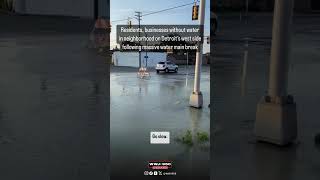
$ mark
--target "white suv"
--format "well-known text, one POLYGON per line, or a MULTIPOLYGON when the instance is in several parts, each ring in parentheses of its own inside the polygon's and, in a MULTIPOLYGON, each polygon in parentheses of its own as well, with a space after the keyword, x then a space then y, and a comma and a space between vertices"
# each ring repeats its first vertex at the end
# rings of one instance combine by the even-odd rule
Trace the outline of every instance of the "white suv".
POLYGON ((158 62, 155 69, 156 69, 157 73, 159 73, 161 71, 165 71, 166 73, 170 71, 178 72, 178 66, 175 64, 169 61, 166 61, 162 62, 158 62))

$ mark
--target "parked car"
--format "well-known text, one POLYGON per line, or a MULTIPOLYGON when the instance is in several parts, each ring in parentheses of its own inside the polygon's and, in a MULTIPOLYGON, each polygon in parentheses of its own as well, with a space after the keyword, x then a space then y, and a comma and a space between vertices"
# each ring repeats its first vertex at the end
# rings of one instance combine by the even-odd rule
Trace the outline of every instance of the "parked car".
POLYGON ((171 71, 178 72, 178 66, 175 64, 169 61, 165 61, 161 62, 158 62, 156 66, 156 70, 158 74, 161 71, 163 71, 167 73, 171 71))

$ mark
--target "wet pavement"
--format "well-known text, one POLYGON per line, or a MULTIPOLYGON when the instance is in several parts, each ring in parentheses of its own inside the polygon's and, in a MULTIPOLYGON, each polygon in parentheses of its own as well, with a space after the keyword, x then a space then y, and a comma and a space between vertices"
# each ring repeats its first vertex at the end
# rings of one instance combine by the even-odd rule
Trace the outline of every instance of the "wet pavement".
POLYGON ((7 180, 29 179, 27 180, 40 179, 52 180, 63 179, 73 180, 88 179, 108 179, 107 163, 108 159, 108 119, 107 115, 108 103, 108 70, 105 62, 106 58, 100 56, 86 48, 91 21, 69 18, 26 16, 0 16, 1 27, 0 32, 0 159, 0 179, 7 180))
MULTIPOLYGON (((142 164, 151 158, 169 158, 181 165, 177 172, 188 171, 187 175, 192 173, 192 167, 199 173, 207 173, 208 149, 199 147, 190 148, 176 142, 164 147, 149 145, 149 130, 171 130, 176 137, 181 132, 188 129, 195 131, 209 131, 209 124, 213 136, 211 158, 212 178, 216 180, 224 179, 287 180, 299 180, 303 178, 310 180, 318 180, 320 176, 320 149, 314 142, 314 136, 320 132, 320 122, 318 117, 320 84, 319 74, 320 64, 320 30, 319 17, 315 15, 300 15, 295 17, 289 77, 289 93, 293 95, 298 107, 298 142, 291 146, 282 148, 268 144, 256 143, 253 138, 253 128, 257 103, 265 93, 267 86, 269 58, 270 54, 272 17, 267 14, 250 16, 248 26, 236 16, 219 17, 220 30, 215 41, 213 71, 211 71, 211 94, 213 98, 211 109, 211 123, 209 123, 209 70, 202 77, 202 88, 205 98, 204 108, 199 111, 186 106, 192 87, 192 74, 188 78, 182 70, 179 74, 157 75, 152 72, 150 80, 137 79, 135 70, 123 72, 115 69, 111 75, 111 162, 113 168, 123 168, 121 161, 128 160, 142 164), (137 101, 144 105, 137 106, 137 101)), ((0 16, 0 55, 0 179, 76 179, 104 179, 108 176, 107 161, 108 121, 108 70, 105 65, 105 58, 85 48, 88 37, 90 22, 78 20, 62 20, 51 18, 20 17, 16 18, 0 16)), ((130 164, 133 173, 143 173, 144 168, 130 164)))
POLYGON ((179 73, 163 73, 157 74, 154 69, 150 69, 151 73, 150 79, 143 79, 137 78, 137 69, 133 68, 119 67, 113 67, 111 70, 110 84, 111 90, 111 117, 110 121, 111 141, 111 164, 113 177, 126 176, 143 176, 143 173, 146 169, 148 160, 169 160, 173 161, 173 167, 179 177, 187 176, 199 178, 208 179, 209 171, 209 152, 210 148, 209 143, 202 145, 197 144, 190 146, 178 142, 176 139, 189 129, 194 136, 198 132, 207 132, 209 135, 210 127, 210 110, 208 106, 210 98, 210 76, 209 66, 204 66, 202 75, 201 88, 204 98, 204 106, 201 110, 189 107, 189 97, 193 88, 194 66, 189 66, 189 74, 185 67, 179 66, 179 73), (150 144, 150 131, 170 131, 170 144, 166 145, 158 145, 150 144), (124 175, 123 171, 127 172, 124 175))
POLYGON ((212 172, 211 177, 215 180, 233 179, 246 180, 296 180, 303 179, 317 180, 320 176, 320 152, 314 142, 315 135, 320 132, 320 122, 318 117, 320 97, 320 73, 320 26, 319 22, 320 16, 312 15, 296 15, 294 19, 292 46, 289 71, 289 93, 293 95, 297 103, 298 123, 298 142, 288 147, 279 147, 269 144, 255 142, 253 135, 253 129, 257 104, 261 97, 266 94, 268 79, 268 72, 271 42, 272 16, 267 14, 251 15, 247 25, 236 16, 220 17, 220 29, 216 38, 213 56, 214 62, 211 80, 213 99, 211 131, 213 132, 211 162, 212 172))

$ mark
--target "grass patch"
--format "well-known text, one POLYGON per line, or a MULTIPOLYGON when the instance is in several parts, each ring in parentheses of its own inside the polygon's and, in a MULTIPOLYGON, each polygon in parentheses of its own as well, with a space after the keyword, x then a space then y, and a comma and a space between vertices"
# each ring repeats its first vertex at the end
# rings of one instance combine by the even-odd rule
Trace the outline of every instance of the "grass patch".
POLYGON ((204 143, 209 141, 209 136, 207 132, 197 132, 197 136, 195 137, 197 137, 197 141, 200 143, 204 143))
POLYGON ((188 146, 192 146, 196 144, 203 144, 209 141, 209 134, 206 132, 198 132, 196 133, 194 138, 191 130, 187 130, 187 131, 180 136, 181 137, 176 138, 176 141, 186 145, 188 146))
POLYGON ((189 130, 187 130, 182 136, 177 138, 177 141, 182 143, 183 144, 190 146, 192 146, 194 144, 191 131, 189 130))

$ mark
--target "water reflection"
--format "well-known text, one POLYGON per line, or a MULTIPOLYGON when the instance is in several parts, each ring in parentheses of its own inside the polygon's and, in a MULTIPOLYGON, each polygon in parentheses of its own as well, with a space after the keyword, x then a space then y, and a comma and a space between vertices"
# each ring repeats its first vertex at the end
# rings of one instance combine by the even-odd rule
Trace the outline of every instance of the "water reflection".
POLYGON ((203 113, 201 109, 198 109, 190 107, 189 109, 189 113, 191 118, 191 130, 192 134, 193 142, 196 142, 197 141, 196 134, 199 130, 199 121, 201 121, 202 115, 203 113))
POLYGON ((93 84, 93 89, 94 89, 93 93, 96 95, 98 95, 100 93, 100 89, 99 82, 98 82, 94 80, 95 81, 91 81, 93 84))
MULTIPOLYGON (((198 141, 197 138, 197 133, 199 130, 199 121, 200 121, 202 116, 202 112, 201 109, 197 109, 190 107, 189 110, 190 115, 191 119, 191 125, 192 141, 194 142, 194 146, 190 147, 188 153, 190 157, 189 158, 192 162, 193 160, 194 153, 195 149, 193 148, 197 148, 198 141)), ((191 162, 191 167, 189 168, 192 168, 192 164, 191 162)))
POLYGON ((260 144, 260 143, 255 145, 254 150, 254 166, 256 170, 256 179, 263 180, 287 180, 294 179, 293 173, 295 172, 295 162, 297 159, 296 149, 296 145, 293 145, 279 149, 279 148, 269 144, 260 144))
MULTIPOLYGON (((196 147, 189 147, 184 144, 175 142, 175 139, 180 132, 184 132, 188 130, 193 131, 193 136, 199 131, 207 131, 209 127, 209 122, 208 109, 200 110, 194 109, 190 109, 188 102, 192 87, 192 83, 187 79, 185 75, 171 73, 158 75, 153 71, 151 75, 151 79, 148 80, 137 78, 135 73, 132 72, 128 73, 124 73, 118 76, 111 75, 111 122, 110 126, 111 132, 111 160, 112 168, 118 168, 122 167, 126 160, 135 158, 138 165, 127 173, 131 175, 139 172, 145 170, 145 162, 151 159, 167 159, 174 160, 176 166, 181 168, 176 170, 182 174, 188 174, 192 175, 191 167, 206 167, 208 159, 208 151, 203 151, 196 147), (172 138, 169 145, 154 145, 150 144, 150 131, 169 131, 172 138)), ((209 86, 209 79, 203 79, 203 87, 209 86)), ((206 87, 203 92, 206 97, 210 95, 206 87)), ((192 173, 200 174, 204 170, 198 170, 192 173)), ((192 138, 196 141, 196 136, 192 138)), ((206 78, 206 74, 202 77, 206 78)), ((120 171, 115 173, 121 173, 120 171)))
POLYGON ((241 80, 240 85, 241 83, 241 96, 245 96, 246 92, 246 88, 247 82, 246 83, 247 78, 247 74, 248 58, 248 40, 246 40, 244 55, 242 66, 241 80))
POLYGON ((139 94, 139 95, 143 95, 141 96, 146 95, 147 97, 148 93, 148 83, 147 81, 149 80, 142 79, 138 79, 139 94))
POLYGON ((47 78, 41 78, 40 82, 41 80, 40 87, 41 91, 46 91, 48 89, 47 84, 47 78))

